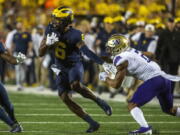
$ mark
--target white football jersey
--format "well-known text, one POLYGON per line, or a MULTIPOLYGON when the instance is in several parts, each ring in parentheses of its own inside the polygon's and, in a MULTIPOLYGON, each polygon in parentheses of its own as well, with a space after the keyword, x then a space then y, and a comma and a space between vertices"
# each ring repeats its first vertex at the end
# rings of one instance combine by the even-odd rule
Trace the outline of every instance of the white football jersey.
POLYGON ((159 65, 155 62, 150 60, 149 58, 144 55, 139 51, 135 49, 131 48, 115 56, 113 60, 113 63, 116 67, 121 64, 125 61, 128 61, 128 65, 127 69, 129 74, 137 78, 137 79, 145 81, 157 76, 162 75, 162 72, 159 65))

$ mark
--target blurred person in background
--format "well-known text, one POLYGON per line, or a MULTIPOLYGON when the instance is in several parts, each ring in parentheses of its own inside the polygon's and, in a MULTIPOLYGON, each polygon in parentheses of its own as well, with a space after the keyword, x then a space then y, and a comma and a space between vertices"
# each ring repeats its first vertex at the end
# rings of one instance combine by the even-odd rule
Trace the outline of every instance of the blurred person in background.
POLYGON ((177 17, 175 20, 175 29, 178 31, 180 31, 180 17, 177 17))
MULTIPOLYGON (((178 31, 175 27, 175 23, 174 18, 168 18, 166 22, 166 29, 163 30, 159 36, 159 37, 156 54, 157 58, 158 59, 163 70, 168 73, 173 75, 177 75, 178 73, 178 69, 180 62, 180 31, 178 31)), ((172 85, 173 89, 172 93, 174 91, 175 83, 173 82, 172 85)))
POLYGON ((28 32, 26 32, 22 23, 23 22, 17 22, 16 26, 17 32, 14 34, 13 39, 13 43, 12 50, 15 56, 20 52, 28 56, 28 58, 25 63, 27 64, 21 63, 23 64, 16 65, 15 69, 16 75, 16 80, 17 90, 22 90, 23 88, 23 82, 25 81, 25 77, 26 73, 31 74, 31 72, 29 71, 27 71, 27 66, 25 65, 31 65, 32 61, 31 57, 33 56, 33 50, 31 34, 28 32))
MULTIPOLYGON (((95 84, 95 82, 97 82, 96 76, 95 72, 96 74, 96 67, 92 60, 91 60, 85 55, 83 55, 84 60, 83 58, 84 74, 84 84, 90 88, 92 88, 95 84)), ((82 20, 80 23, 80 29, 84 35, 84 41, 87 46, 91 51, 95 53, 95 49, 94 44, 97 34, 92 31, 90 23, 88 20, 82 20)))
POLYGON ((103 28, 101 28, 99 32, 98 31, 95 43, 95 47, 97 48, 96 50, 99 54, 101 56, 106 56, 107 54, 106 55, 105 45, 108 39, 111 35, 116 33, 116 30, 114 29, 113 18, 109 17, 105 17, 103 21, 104 22, 103 24, 103 28))
MULTIPOLYGON (((13 27, 7 34, 5 42, 6 47, 11 54, 12 54, 12 50, 13 46, 12 48, 13 43, 13 39, 14 35, 17 31, 16 27, 14 29, 13 27)), ((15 27, 16 25, 15 23, 15 27)))
POLYGON ((44 89, 44 85, 43 81, 44 82, 43 80, 42 82, 43 78, 47 78, 47 77, 43 75, 47 75, 46 72, 48 71, 44 71, 44 69, 42 65, 41 67, 44 57, 43 58, 39 57, 39 51, 38 51, 43 38, 44 30, 45 29, 43 25, 38 25, 32 32, 32 38, 33 48, 35 52, 35 66, 36 80, 38 84, 39 85, 38 90, 42 90, 44 89), (41 72, 43 71, 44 73, 41 72))
POLYGON ((130 38, 131 42, 131 47, 137 49, 137 50, 147 52, 151 54, 149 55, 153 55, 155 52, 157 45, 157 37, 155 35, 155 29, 154 25, 150 24, 148 24, 145 26, 145 30, 144 32, 140 31, 142 32, 138 32, 135 34, 130 38))
POLYGON ((127 27, 125 23, 125 18, 123 16, 119 15, 113 18, 114 28, 115 29, 117 33, 126 34, 127 32, 127 27))

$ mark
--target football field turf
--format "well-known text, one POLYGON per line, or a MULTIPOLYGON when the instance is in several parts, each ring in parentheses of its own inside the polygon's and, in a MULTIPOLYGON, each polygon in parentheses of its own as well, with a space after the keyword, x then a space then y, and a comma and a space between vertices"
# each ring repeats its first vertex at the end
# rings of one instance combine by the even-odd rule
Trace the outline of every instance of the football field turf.
MULTIPOLYGON (((89 127, 84 121, 77 117, 67 109, 67 108, 57 96, 48 96, 28 94, 17 93, 9 92, 10 98, 14 105, 17 118, 24 128, 24 132, 19 134, 24 135, 87 135, 83 132, 89 127)), ((105 115, 103 111, 93 102, 89 100, 82 98, 76 98, 75 100, 83 106, 86 111, 91 114, 95 120, 99 121, 101 125, 100 129, 96 132, 91 135, 127 135, 128 131, 130 131, 138 128, 138 126, 130 115, 127 110, 126 103, 118 102, 109 102, 113 109, 113 115, 109 117, 105 115)), ((142 108, 144 112, 145 116, 148 121, 150 125, 152 125, 155 130, 159 130, 157 131, 160 132, 155 134, 177 135, 180 135, 180 118, 174 117, 169 116, 161 112, 161 111, 158 105, 147 105, 142 108)), ((12 134, 7 132, 9 129, 4 123, 0 122, 0 135, 5 135, 12 134)))

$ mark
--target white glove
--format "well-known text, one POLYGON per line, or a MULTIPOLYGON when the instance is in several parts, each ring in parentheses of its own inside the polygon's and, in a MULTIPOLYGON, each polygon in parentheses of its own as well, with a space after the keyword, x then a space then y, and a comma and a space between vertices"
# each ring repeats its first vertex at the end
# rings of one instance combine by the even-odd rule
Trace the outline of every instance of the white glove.
POLYGON ((26 56, 22 53, 20 51, 16 57, 16 60, 18 64, 21 63, 22 63, 26 60, 26 56))
POLYGON ((100 72, 99 75, 99 80, 104 81, 106 81, 107 76, 108 78, 108 73, 104 72, 100 72))
POLYGON ((112 64, 105 63, 102 65, 106 73, 107 72, 108 74, 112 74, 116 75, 117 71, 116 67, 112 64))
POLYGON ((52 71, 57 75, 60 75, 58 74, 62 71, 56 66, 58 65, 52 64, 51 67, 52 71))
POLYGON ((53 32, 50 36, 50 34, 47 35, 46 41, 46 45, 49 46, 53 45, 55 42, 59 41, 59 40, 56 33, 53 32))

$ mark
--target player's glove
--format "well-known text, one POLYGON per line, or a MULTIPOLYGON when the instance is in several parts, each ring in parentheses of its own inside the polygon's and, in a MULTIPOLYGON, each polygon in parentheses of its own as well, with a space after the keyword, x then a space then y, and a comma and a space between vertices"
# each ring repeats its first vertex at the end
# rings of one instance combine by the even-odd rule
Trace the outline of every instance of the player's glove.
POLYGON ((108 73, 104 72, 100 72, 99 75, 99 80, 104 81, 106 81, 107 76, 108 78, 108 73))
POLYGON ((49 46, 53 45, 55 42, 59 41, 59 40, 56 33, 53 32, 50 36, 50 34, 47 35, 46 41, 46 45, 49 46))
POLYGON ((17 64, 23 63, 25 61, 26 57, 23 53, 19 52, 17 56, 16 57, 17 64))
POLYGON ((51 67, 52 71, 57 75, 59 75, 61 71, 57 66, 58 65, 52 64, 51 67))
POLYGON ((115 75, 117 71, 116 67, 112 64, 105 63, 101 66, 103 66, 105 72, 107 72, 109 74, 114 74, 115 75))

